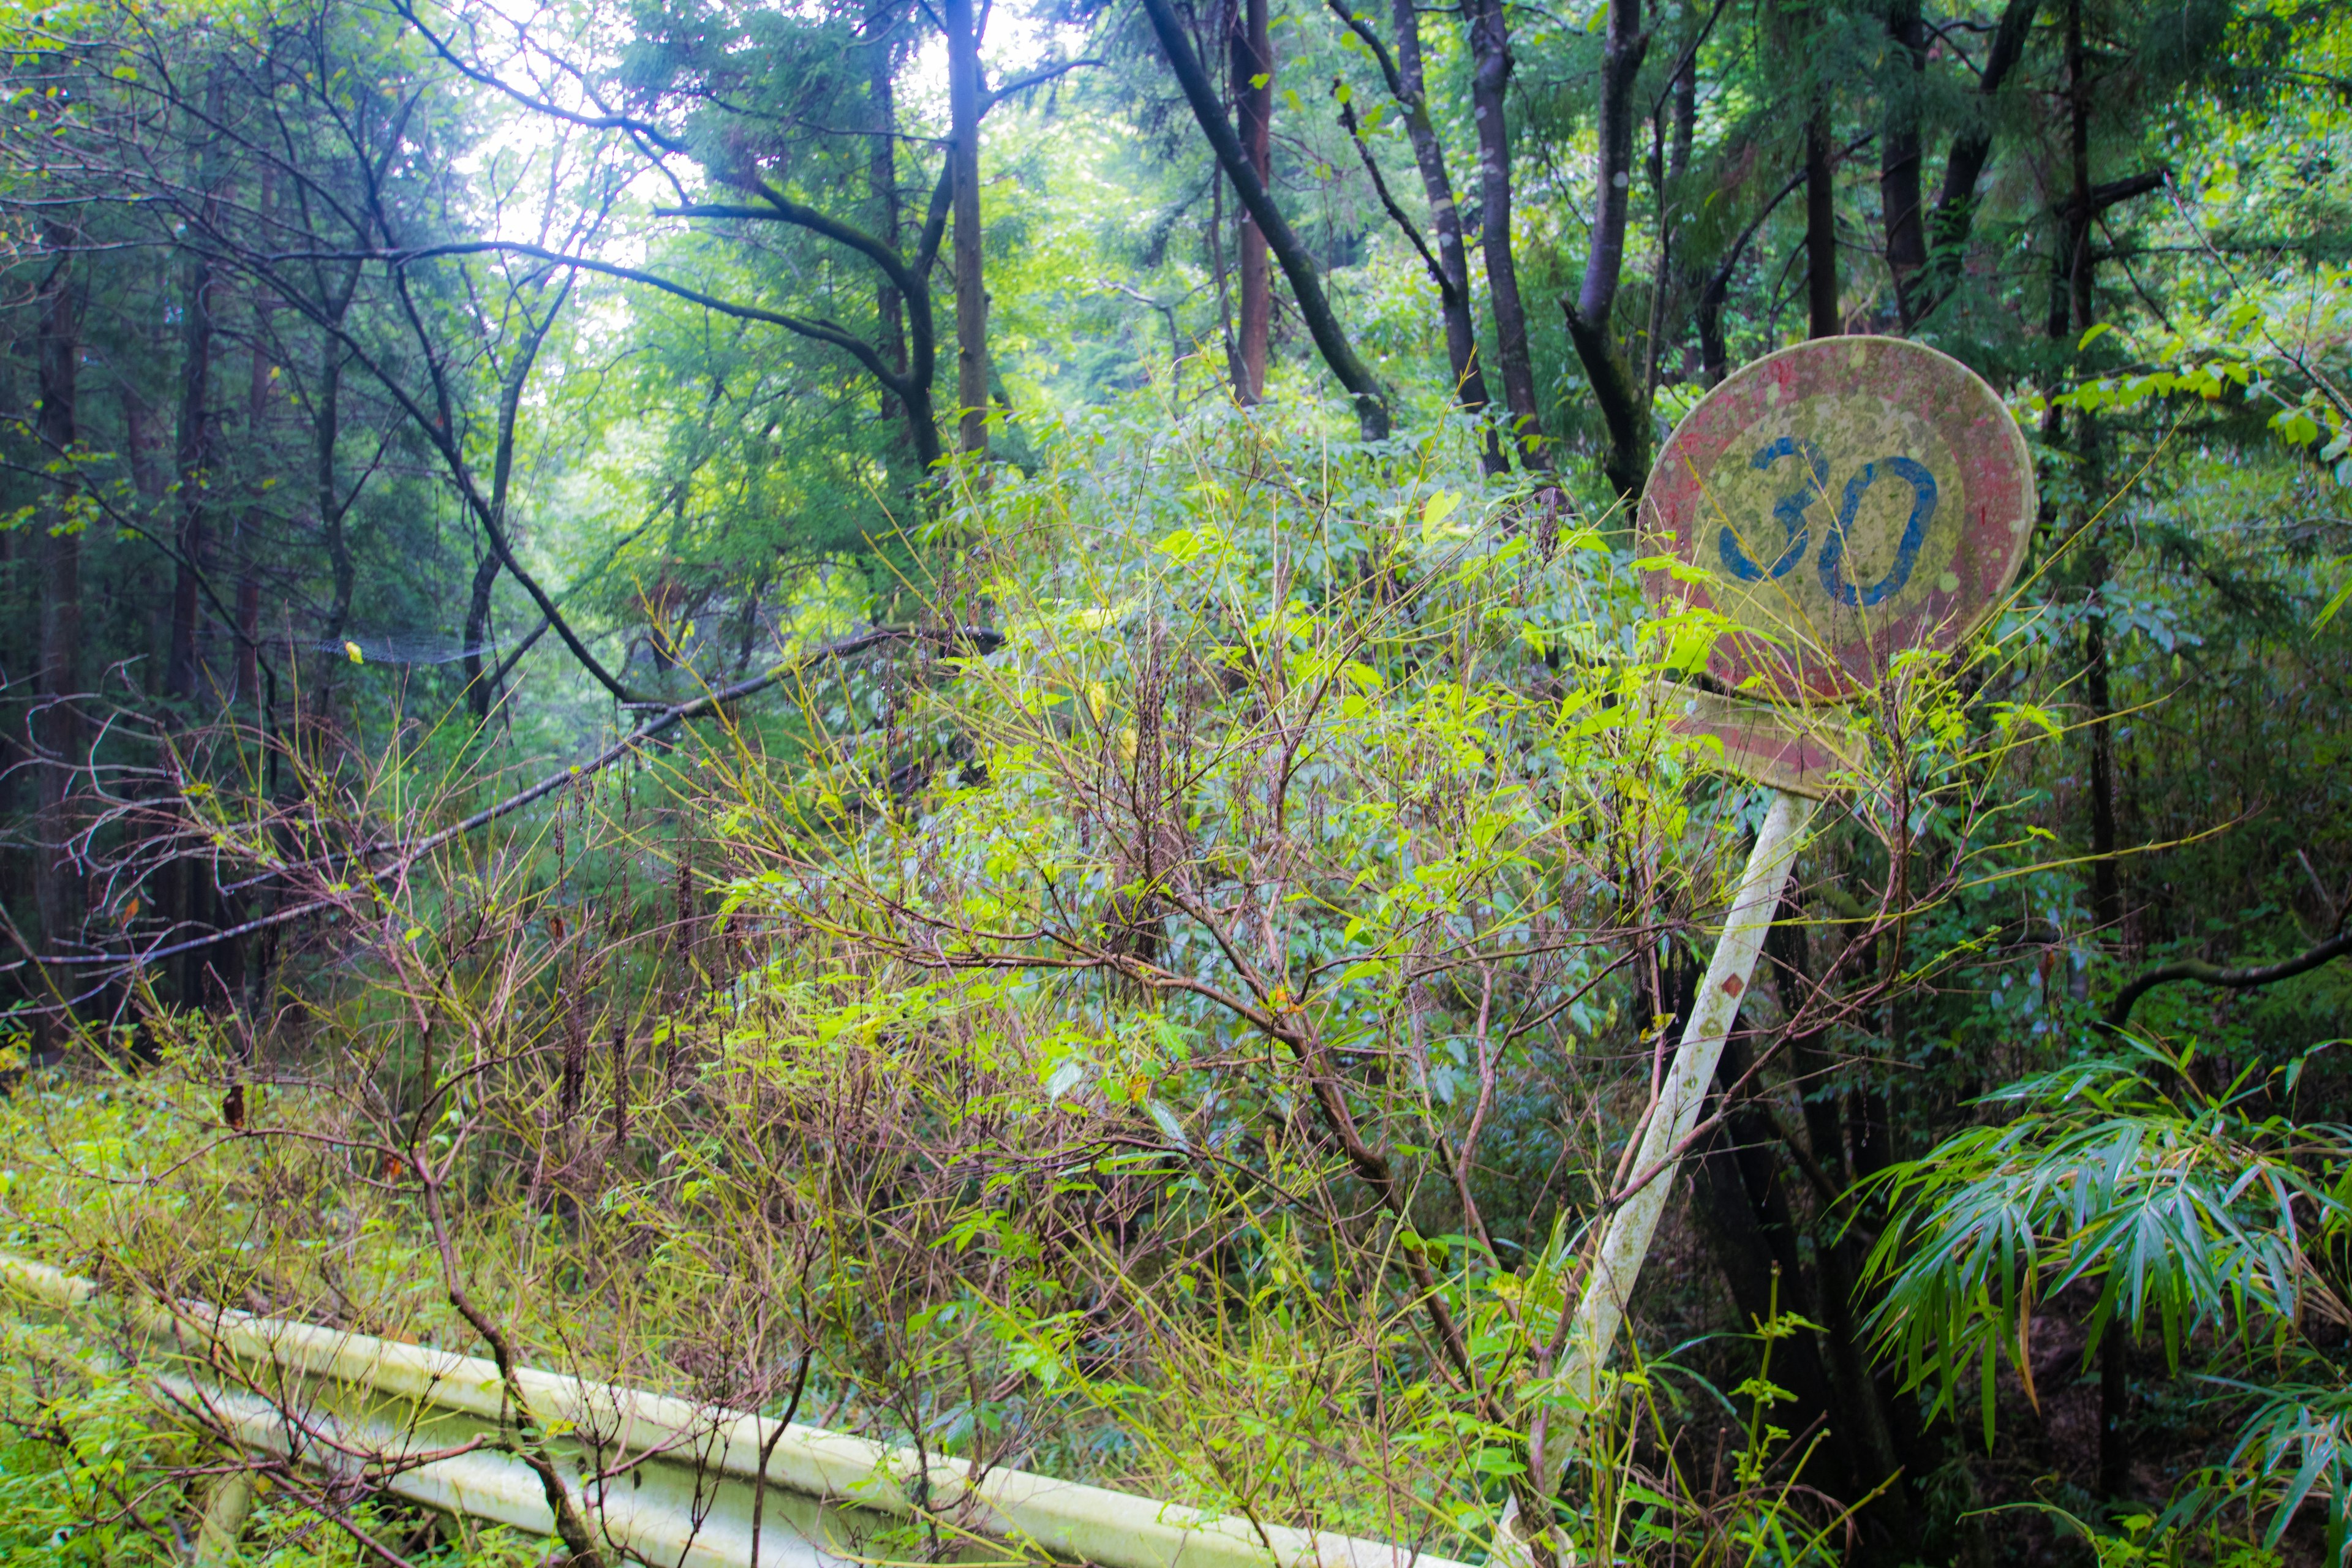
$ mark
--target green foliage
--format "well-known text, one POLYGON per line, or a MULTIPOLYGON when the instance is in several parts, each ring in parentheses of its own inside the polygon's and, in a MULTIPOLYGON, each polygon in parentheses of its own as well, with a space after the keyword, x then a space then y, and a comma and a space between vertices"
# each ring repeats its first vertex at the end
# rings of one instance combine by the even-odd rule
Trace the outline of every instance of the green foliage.
MULTIPOLYGON (((1720 624, 1641 603, 1601 410, 1565 328, 1611 197, 1595 118, 1611 12, 1525 6, 1444 10, 1275 4, 1273 188, 1352 340, 1396 395, 1399 436, 1366 451, 1277 284, 1267 403, 1235 406, 1237 206, 1131 7, 1003 7, 986 42, 981 225, 994 456, 925 462, 954 358, 937 16, 910 4, 399 5, 323 0, 184 6, 123 1, 12 8, 0 149, 0 909, 10 1074, 0 1119, 0 1242, 115 1282, 480 1351, 465 1293, 523 1358, 1162 1496, 1476 1553, 1507 1508, 1558 1526, 1583 1560, 1759 1564, 2023 1560, 2088 1479, 2063 1435, 2113 1416, 2140 1463, 2079 1551, 2117 1566, 2294 1561, 2316 1514, 2345 1552, 2347 1079, 2346 966, 2239 992, 2178 984, 2140 1001, 2141 1041, 2084 1043, 2118 985, 2172 959, 2255 964, 2330 942, 2352 911, 2350 531, 2351 35, 2334 8, 2286 0, 2049 0, 1991 89, 2005 5, 1644 6, 1612 348, 1658 436, 1727 368, 1802 333, 1807 260, 1833 250, 1841 324, 1932 341, 1989 377, 2033 436, 2042 504, 2027 574, 1980 649, 1895 661, 1882 699, 1836 719, 1868 756, 1807 847, 1648 1273, 1605 1409, 1579 1408, 1559 1365, 1559 1333, 1760 801, 1670 726, 1720 624), (1448 201, 1467 241, 1470 335, 1496 396, 1513 268, 1549 468, 1485 450, 1497 410, 1464 407, 1429 259, 1448 201), (2117 1392, 2059 1386, 2044 1346, 2148 1344, 2117 1392), (1906 174, 1933 211, 1927 291, 1898 258, 1906 174), (613 750, 663 704, 772 675, 772 684, 613 750), (886 392, 925 299, 937 311, 932 381, 886 392), (1480 62, 1511 70, 1500 121, 1472 105, 1480 62), (1812 125, 1832 150, 1815 204, 1799 199, 1812 125), (1390 76, 1412 17, 1423 95, 1390 76)), ((26 1561, 173 1558, 219 1459, 105 1369, 26 1354, 0 1370, 0 1543, 26 1561)), ((248 1557, 359 1561, 352 1537, 281 1495, 260 1501, 248 1557)), ((432 1525, 378 1495, 352 1506, 415 1561, 541 1551, 432 1525)), ((1235 87, 1230 6, 1178 5, 1221 92, 1235 87)))
MULTIPOLYGON (((2352 1251, 2352 1127, 2296 1120, 2290 1111, 2304 1061, 2272 1075, 2250 1069, 2214 1089, 2191 1047, 2174 1053, 2130 1040, 2126 1055, 2081 1062, 2013 1085, 1983 1102, 1994 1121, 1948 1139, 1925 1159, 1895 1167, 1880 1178, 1893 1218, 1874 1245, 1868 1268, 1885 1285, 1873 1324, 1912 1383, 1928 1386, 1940 1409, 1955 1404, 1974 1370, 1986 1446, 1995 1441, 1995 1362, 2005 1355, 2032 1394, 2032 1332, 2037 1305, 2082 1288, 2086 1364, 2108 1335, 2137 1337, 2153 1326, 2174 1369, 2193 1351, 2202 1361, 2334 1367, 2310 1331, 2347 1321, 2345 1259, 2352 1251)), ((2330 1556, 2346 1550, 2340 1370, 2334 1388, 2294 1378, 2234 1385, 2256 1396, 2223 1468, 2276 1489, 2272 1542, 2315 1489, 2330 1500, 2330 1556)))

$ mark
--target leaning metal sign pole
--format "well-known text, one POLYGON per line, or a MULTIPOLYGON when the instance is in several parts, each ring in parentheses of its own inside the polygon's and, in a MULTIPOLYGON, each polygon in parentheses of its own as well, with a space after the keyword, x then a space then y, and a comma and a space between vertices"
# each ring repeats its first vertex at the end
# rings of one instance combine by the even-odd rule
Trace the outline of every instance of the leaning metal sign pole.
POLYGON ((1643 556, 1675 559, 1682 570, 1645 572, 1644 594, 1660 611, 1713 610, 1730 624, 1710 654, 1708 674, 1744 701, 1680 687, 1663 697, 1670 728, 1721 742, 1725 767, 1768 786, 1766 814, 1631 1171, 1639 1189, 1609 1217, 1579 1303, 1561 1384, 1572 1412, 1591 1407, 1683 1150, 1692 1134, 1808 824, 1846 762, 1836 707, 1873 693, 1900 653, 1954 649, 1994 612, 2014 579, 2037 511, 2031 458, 2016 423, 1991 388, 1958 362, 1916 343, 1874 336, 1821 339, 1768 356, 1725 380, 1690 412, 1664 447, 1645 486, 1639 523, 1643 556))

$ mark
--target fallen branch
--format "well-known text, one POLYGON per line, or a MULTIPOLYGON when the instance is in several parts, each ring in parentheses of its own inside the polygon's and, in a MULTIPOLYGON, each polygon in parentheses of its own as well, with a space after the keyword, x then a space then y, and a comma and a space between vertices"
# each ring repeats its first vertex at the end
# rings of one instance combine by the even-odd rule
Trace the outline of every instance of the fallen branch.
MULTIPOLYGON (((878 626, 818 647, 758 675, 688 701, 657 709, 625 735, 585 762, 571 764, 437 832, 413 842, 380 841, 350 852, 350 858, 366 861, 393 856, 390 870, 400 873, 429 852, 516 812, 631 755, 640 746, 688 721, 706 716, 815 667, 893 643, 930 644, 957 654, 990 654, 1003 645, 1003 634, 986 627, 878 626)), ((221 931, 167 945, 138 952, 66 956, 43 962, 69 966, 129 965, 136 967, 342 907, 348 893, 310 900, 221 931)), ((279 869, 280 876, 298 869, 315 869, 326 862, 316 860, 279 869)))
POLYGON ((2291 958, 2263 966, 2226 967, 2198 960, 2183 960, 2150 970, 2127 982, 2110 1005, 2103 1025, 2107 1032, 2121 1032, 2138 1000, 2157 986, 2185 980, 2235 989, 2257 988, 2288 979, 2319 967, 2352 950, 2352 929, 2347 929, 2291 958))

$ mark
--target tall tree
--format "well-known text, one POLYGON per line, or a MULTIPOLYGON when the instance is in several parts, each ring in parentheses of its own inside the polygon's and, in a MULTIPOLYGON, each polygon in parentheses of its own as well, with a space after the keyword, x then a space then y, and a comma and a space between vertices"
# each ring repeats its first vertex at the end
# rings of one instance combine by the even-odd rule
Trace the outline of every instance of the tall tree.
MULTIPOLYGON (((1264 189, 1272 190, 1271 132, 1276 64, 1270 37, 1267 0, 1231 0, 1230 61, 1239 140, 1255 178, 1264 189)), ((1236 267, 1239 303, 1234 389, 1238 402, 1254 405, 1264 399, 1272 315, 1271 280, 1267 240, 1254 214, 1245 205, 1241 214, 1236 246, 1236 267)))
MULTIPOLYGON (((2024 58, 2041 0, 2007 0, 1978 77, 1978 87, 1962 125, 1954 132, 1934 209, 1926 215, 1916 268, 1907 267, 1911 242, 1888 229, 1889 256, 1903 323, 1907 331, 1925 320, 1950 293, 1960 275, 1978 209, 1978 188, 1996 142, 1998 101, 2024 58)), ((1897 176, 1892 205, 1883 191, 1882 208, 1897 226, 1921 199, 1914 190, 1906 204, 1906 177, 1898 158, 1885 165, 1897 176)), ((1910 110, 1898 102, 1895 110, 1902 119, 1904 135, 1916 143, 1910 110)))
POLYGON ((1637 495, 1648 468, 1648 409, 1623 359, 1612 321, 1624 262, 1630 217, 1634 133, 1640 116, 1634 89, 1650 41, 1640 0, 1610 0, 1605 25, 1597 116, 1596 208, 1589 237, 1584 273, 1577 296, 1562 301, 1572 343, 1599 405, 1609 440, 1601 468, 1611 487, 1622 498, 1637 495))
POLYGON ((1292 289, 1293 298, 1324 361, 1354 403, 1361 433, 1367 440, 1386 438, 1391 427, 1387 394, 1359 357, 1331 308, 1312 258, 1297 237, 1255 171, 1171 0, 1143 0, 1143 8, 1197 122, 1241 202, 1259 226, 1292 289))
MULTIPOLYGON (((900 0, 886 0, 867 16, 865 26, 864 55, 866 71, 866 96, 872 130, 866 180, 874 216, 873 233, 894 253, 900 248, 902 226, 897 152, 898 130, 895 82, 905 16, 900 0)), ((885 362, 902 377, 908 369, 905 304, 893 276, 879 270, 875 281, 879 345, 885 362)), ((882 394, 884 415, 892 415, 891 395, 886 388, 882 394)))
MULTIPOLYGON (((1417 5, 1411 0, 1392 0, 1393 54, 1367 19, 1339 0, 1326 0, 1334 16, 1364 43, 1382 73, 1391 98, 1401 107, 1425 200, 1433 245, 1424 239, 1410 217, 1388 194, 1375 153, 1349 103, 1342 100, 1342 120, 1392 221, 1423 258, 1438 290, 1453 393, 1463 408, 1482 415, 1491 402, 1479 346, 1462 216, 1433 115, 1417 5)), ((1490 431, 1482 444, 1481 463, 1489 474, 1505 470, 1508 462, 1490 431)))
POLYGON ((950 110, 949 180, 953 195, 953 256, 957 308, 959 430, 962 450, 984 455, 988 447, 989 370, 986 329, 987 303, 980 195, 980 129, 982 97, 979 25, 972 0, 944 0, 950 110))
POLYGON ((1505 0, 1465 0, 1472 57, 1471 96, 1479 149, 1480 191, 1480 241, 1496 334, 1497 357, 1505 400, 1523 465, 1531 470, 1549 471, 1550 461, 1536 387, 1528 329, 1515 258, 1512 226, 1514 177, 1508 121, 1508 87, 1515 63, 1508 34, 1505 0))
MULTIPOLYGON (((68 223, 52 216, 42 232, 53 258, 41 289, 37 345, 39 450, 54 478, 41 509, 38 664, 30 748, 38 764, 34 885, 44 952, 59 957, 80 939, 86 898, 79 857, 80 776, 87 761, 89 733, 83 712, 82 533, 88 518, 79 502, 78 401, 83 315, 88 292, 75 252, 79 237, 68 223)), ((79 987, 74 970, 54 968, 45 976, 51 1000, 70 998, 79 987)), ((50 1014, 38 1014, 42 1031, 48 1031, 50 1014)))
POLYGON ((1839 335, 1843 329, 1838 256, 1835 196, 1836 151, 1832 144, 1830 97, 1825 89, 1815 88, 1813 107, 1806 121, 1804 137, 1806 284, 1809 337, 1819 338, 1839 335))
MULTIPOLYGON (((202 677, 200 584, 209 546, 211 489, 218 463, 215 415, 210 397, 217 282, 211 252, 201 244, 189 247, 184 256, 185 281, 182 300, 181 380, 174 458, 177 491, 176 562, 164 689, 184 701, 196 696, 202 677)), ((225 80, 215 71, 208 76, 202 110, 187 105, 199 147, 196 181, 200 188, 198 222, 205 230, 218 230, 226 193, 214 184, 226 177, 213 144, 224 107, 225 80)))
POLYGON ((1893 0, 1886 13, 1887 62, 1882 91, 1885 110, 1880 140, 1880 208, 1886 265, 1895 285, 1898 313, 1909 326, 1907 305, 1927 258, 1926 214, 1923 209, 1922 109, 1931 35, 1918 0, 1893 0))

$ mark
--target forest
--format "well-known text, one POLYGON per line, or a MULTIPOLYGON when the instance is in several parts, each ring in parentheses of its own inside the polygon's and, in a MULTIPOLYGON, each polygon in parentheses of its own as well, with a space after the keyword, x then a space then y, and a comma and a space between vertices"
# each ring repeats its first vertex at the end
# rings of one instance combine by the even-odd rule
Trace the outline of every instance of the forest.
POLYGON ((1258 1561, 1654 1568, 2352 1568, 2352 10, 2327 0, 5 0, 0 269, 0 1563, 677 1565, 611 1523, 649 1456, 532 1405, 540 1368, 916 1456, 885 1527, 837 1562, 1075 1562, 1087 1555, 985 1521, 942 1474, 1090 1483, 1230 1521, 1258 1561), (1908 339, 1981 377, 2032 472, 2019 571, 1972 640, 1899 658, 1835 713, 1850 754, 1807 826, 1687 1134, 1640 1159, 1747 857, 1782 807, 1674 714, 1735 693, 1709 668, 1724 623, 1643 593, 1661 449, 1703 397, 1765 355, 1824 338, 1908 339), (232 1318, 484 1359, 479 1430, 441 1450, 369 1448, 226 1334, 232 1318), (498 1458, 542 1491, 543 1528, 418 1502, 420 1473, 498 1458), (1664 1203, 1621 1326, 1579 1337, 1605 1232, 1646 1193, 1664 1203), (26 1280, 95 1280, 87 1311, 38 1309, 26 1280), (1291 1553, 1286 1529, 1390 1545, 1291 1553))

